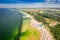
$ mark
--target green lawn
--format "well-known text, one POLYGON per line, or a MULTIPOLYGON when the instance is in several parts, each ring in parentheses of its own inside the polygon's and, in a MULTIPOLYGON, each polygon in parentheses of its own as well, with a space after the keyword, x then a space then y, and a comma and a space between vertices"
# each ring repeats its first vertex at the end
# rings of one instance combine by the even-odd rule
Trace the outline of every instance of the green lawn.
POLYGON ((20 40, 39 40, 41 36, 41 34, 37 29, 32 27, 30 24, 30 19, 26 20, 28 19, 24 19, 23 22, 22 28, 22 32, 21 35, 20 40))

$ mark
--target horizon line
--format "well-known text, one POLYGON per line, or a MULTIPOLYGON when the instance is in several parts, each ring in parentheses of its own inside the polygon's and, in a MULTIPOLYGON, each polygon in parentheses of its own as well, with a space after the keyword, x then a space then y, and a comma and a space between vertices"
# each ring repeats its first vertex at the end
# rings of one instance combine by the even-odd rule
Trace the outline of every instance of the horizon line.
POLYGON ((60 4, 46 3, 47 2, 43 3, 22 3, 10 4, 0 4, 0 8, 60 8, 60 4))

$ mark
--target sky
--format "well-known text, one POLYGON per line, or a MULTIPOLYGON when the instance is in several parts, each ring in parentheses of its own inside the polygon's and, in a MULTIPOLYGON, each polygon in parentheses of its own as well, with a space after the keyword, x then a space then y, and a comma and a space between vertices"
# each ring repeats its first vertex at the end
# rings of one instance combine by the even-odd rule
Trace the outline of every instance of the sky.
POLYGON ((56 9, 56 7, 59 8, 60 8, 60 0, 0 0, 0 8, 35 8, 44 7, 48 8, 46 7, 55 7, 56 9))

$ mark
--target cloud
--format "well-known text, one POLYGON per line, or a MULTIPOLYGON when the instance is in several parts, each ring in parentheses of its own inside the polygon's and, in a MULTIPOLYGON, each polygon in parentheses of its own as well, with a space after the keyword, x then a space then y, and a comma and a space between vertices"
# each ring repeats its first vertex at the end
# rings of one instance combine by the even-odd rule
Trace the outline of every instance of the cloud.
POLYGON ((44 8, 42 7, 47 8, 60 8, 60 5, 58 4, 54 4, 50 3, 52 4, 46 3, 17 3, 15 4, 0 4, 0 8, 44 8))
POLYGON ((50 3, 60 4, 60 0, 46 0, 46 2, 52 2, 50 3))

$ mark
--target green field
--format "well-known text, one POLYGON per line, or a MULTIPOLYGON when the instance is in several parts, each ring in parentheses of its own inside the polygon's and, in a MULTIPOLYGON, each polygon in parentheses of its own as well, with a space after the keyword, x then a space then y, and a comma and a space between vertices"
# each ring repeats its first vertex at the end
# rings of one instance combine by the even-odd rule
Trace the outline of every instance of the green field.
POLYGON ((30 24, 30 19, 25 19, 24 18, 22 27, 22 31, 21 35, 20 40, 39 40, 41 36, 41 34, 37 29, 32 27, 30 24))

